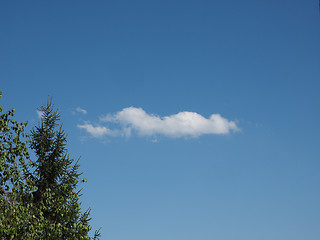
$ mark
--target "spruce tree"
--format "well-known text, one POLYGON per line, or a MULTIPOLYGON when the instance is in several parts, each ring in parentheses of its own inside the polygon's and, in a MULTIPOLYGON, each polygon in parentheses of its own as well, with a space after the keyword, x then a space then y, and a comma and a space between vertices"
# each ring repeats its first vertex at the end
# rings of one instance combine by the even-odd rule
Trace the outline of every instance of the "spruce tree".
MULTIPOLYGON (((50 100, 47 104, 41 107, 42 116, 39 125, 32 129, 28 142, 22 140, 22 138, 29 138, 24 132, 25 123, 20 124, 9 118, 14 116, 12 110, 4 114, 0 114, 0 234, 0 239, 90 239, 89 234, 91 227, 89 223, 90 208, 82 214, 80 206, 78 183, 81 182, 78 162, 69 157, 66 146, 67 136, 60 123, 60 116, 50 100), (35 158, 30 157, 27 148, 27 142, 35 154, 35 158)), ((98 239, 101 235, 97 230, 94 235, 94 239, 98 239)), ((0 113, 2 109, 0 105, 0 113)))
MULTIPOLYGON (((91 229, 89 216, 90 210, 81 213, 79 198, 80 190, 77 189, 81 173, 78 172, 79 166, 78 162, 71 158, 68 154, 66 146, 67 140, 67 136, 59 122, 60 116, 57 110, 56 111, 50 99, 47 104, 39 109, 42 114, 40 124, 31 131, 31 142, 30 146, 36 155, 36 160, 32 162, 32 173, 29 175, 35 183, 36 189, 32 194, 32 203, 40 210, 44 217, 50 224, 44 232, 43 239, 89 239, 88 234, 91 229)), ((94 238, 98 237, 100 233, 96 232, 94 238)))

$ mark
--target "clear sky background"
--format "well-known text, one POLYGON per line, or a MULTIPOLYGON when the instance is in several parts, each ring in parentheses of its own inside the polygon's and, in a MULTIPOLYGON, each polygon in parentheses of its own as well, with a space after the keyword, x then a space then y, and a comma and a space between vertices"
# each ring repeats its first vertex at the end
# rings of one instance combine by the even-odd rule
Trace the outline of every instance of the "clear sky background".
POLYGON ((320 240, 320 110, 320 24, 319 3, 315 0, 269 0, 155 1, 14 1, 2 0, 0 6, 0 88, 4 93, 0 103, 7 109, 15 107, 18 121, 29 121, 29 129, 39 121, 36 109, 51 96, 62 115, 63 127, 68 133, 68 146, 70 155, 75 158, 81 156, 80 164, 88 183, 83 186, 83 208, 92 207, 92 223, 95 229, 102 227, 103 239, 118 240, 299 240, 320 240))

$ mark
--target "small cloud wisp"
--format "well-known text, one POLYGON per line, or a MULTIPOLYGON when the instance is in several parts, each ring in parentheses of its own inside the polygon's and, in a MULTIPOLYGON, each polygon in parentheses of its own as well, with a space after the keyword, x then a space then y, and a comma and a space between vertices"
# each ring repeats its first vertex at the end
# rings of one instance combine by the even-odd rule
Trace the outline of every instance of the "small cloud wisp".
POLYGON ((41 119, 43 115, 43 111, 37 110, 36 110, 38 118, 41 119))
POLYGON ((87 110, 83 109, 79 107, 78 108, 77 106, 76 111, 85 115, 86 113, 87 115, 87 110))

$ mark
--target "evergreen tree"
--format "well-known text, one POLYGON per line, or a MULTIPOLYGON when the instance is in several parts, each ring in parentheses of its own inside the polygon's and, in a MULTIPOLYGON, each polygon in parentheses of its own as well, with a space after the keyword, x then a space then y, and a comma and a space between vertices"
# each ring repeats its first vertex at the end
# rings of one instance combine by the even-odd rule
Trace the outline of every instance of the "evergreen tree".
POLYGON ((44 238, 53 237, 53 239, 77 239, 86 238, 91 228, 89 224, 89 210, 81 214, 79 199, 79 192, 77 188, 80 178, 81 173, 78 172, 79 164, 69 157, 66 147, 66 134, 59 123, 60 117, 59 113, 54 109, 50 100, 47 105, 40 108, 42 115, 40 124, 31 131, 31 149, 33 149, 36 155, 36 160, 32 162, 33 169, 33 173, 29 175, 33 180, 37 189, 33 194, 33 204, 42 211, 44 217, 51 223, 52 232, 49 227, 45 233, 51 235, 45 235, 44 238))
MULTIPOLYGON (((91 229, 89 216, 90 212, 89 209, 82 214, 79 199, 80 190, 77 189, 78 184, 81 180, 78 170, 79 166, 78 162, 68 156, 66 147, 67 139, 66 134, 59 123, 60 119, 59 113, 55 110, 50 100, 47 104, 39 109, 42 113, 41 122, 31 132, 29 144, 31 149, 35 152, 35 160, 31 159, 27 151, 26 142, 21 142, 20 137, 25 137, 24 130, 25 123, 19 124, 8 118, 13 116, 13 111, 0 115, 0 145, 1 155, 0 170, 1 184, 0 192, 1 196, 0 203, 0 239, 90 239, 88 234, 91 229)), ((101 235, 97 230, 93 238, 96 239, 101 235)))

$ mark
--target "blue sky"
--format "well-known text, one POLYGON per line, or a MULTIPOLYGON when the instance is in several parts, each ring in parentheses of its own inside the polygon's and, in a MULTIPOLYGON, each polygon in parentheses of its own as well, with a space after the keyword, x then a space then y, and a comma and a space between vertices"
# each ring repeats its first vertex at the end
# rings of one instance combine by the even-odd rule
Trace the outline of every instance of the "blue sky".
POLYGON ((81 169, 88 180, 84 187, 82 200, 84 209, 91 206, 94 228, 102 227, 103 239, 122 240, 247 240, 320 239, 319 155, 320 113, 320 17, 317 0, 221 1, 81 1, 2 1, 0 5, 0 87, 4 94, 1 103, 6 109, 15 107, 17 120, 29 122, 29 129, 38 122, 37 109, 50 95, 61 113, 64 128, 68 134, 68 150, 74 158, 81 156, 81 169))

